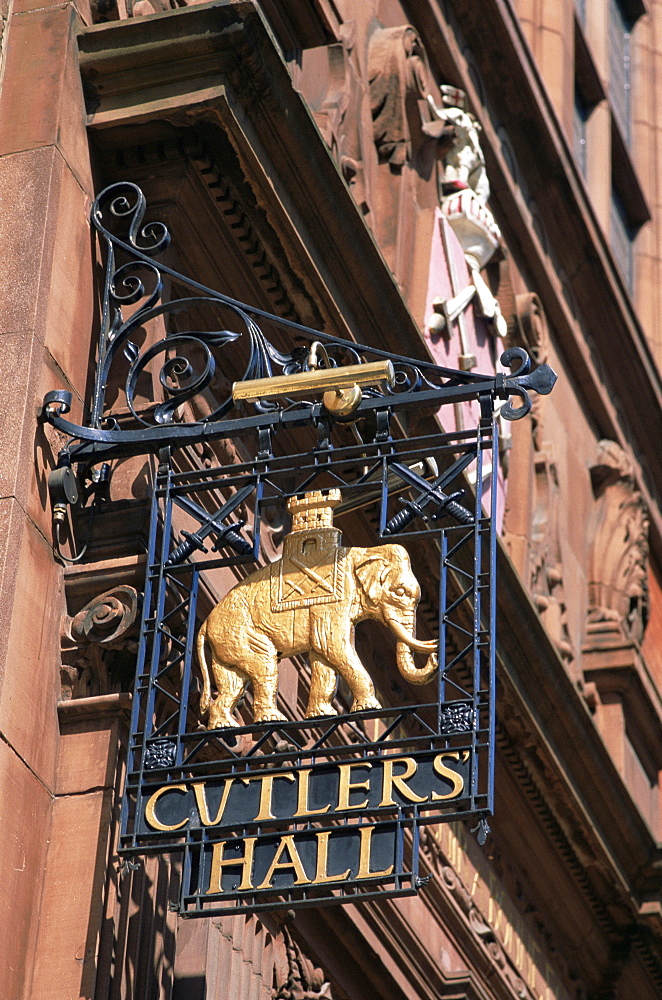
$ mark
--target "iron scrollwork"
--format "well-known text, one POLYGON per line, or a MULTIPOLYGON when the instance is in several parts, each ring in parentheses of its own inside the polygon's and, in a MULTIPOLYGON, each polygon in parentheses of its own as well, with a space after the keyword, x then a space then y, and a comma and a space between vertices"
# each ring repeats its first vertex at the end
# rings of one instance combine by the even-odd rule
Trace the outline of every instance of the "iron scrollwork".
MULTIPOLYGON (((418 403, 424 405, 519 396, 520 406, 504 405, 500 413, 511 421, 525 416, 532 407, 528 392, 550 393, 557 376, 546 364, 531 372, 529 356, 519 347, 505 352, 500 360, 513 374, 484 375, 450 369, 336 338, 239 302, 180 273, 154 258, 166 252, 171 237, 164 223, 145 220, 147 205, 139 186, 124 181, 104 189, 95 200, 90 218, 105 248, 106 265, 95 381, 87 425, 79 425, 64 419, 71 406, 71 393, 60 390, 46 394, 41 416, 78 443, 69 448, 72 460, 94 463, 111 457, 155 451, 164 445, 190 444, 209 435, 223 436, 236 430, 227 420, 247 421, 245 406, 238 408, 230 393, 215 393, 216 406, 201 417, 182 408, 206 390, 219 372, 234 374, 237 382, 296 374, 310 370, 314 342, 324 347, 322 365, 334 367, 380 359, 392 360, 395 377, 392 385, 365 390, 356 417, 370 409, 418 403), (154 379, 163 397, 149 405, 138 406, 138 388, 148 367, 165 356, 154 379), (109 409, 107 395, 111 381, 120 382, 132 424, 121 423, 109 409), (165 326, 165 336, 143 347, 138 344, 146 325, 154 321, 165 326), (210 312, 214 318, 210 329, 193 329, 191 319, 210 312), (258 323, 266 324, 286 346, 296 340, 299 344, 284 350, 267 337, 258 323), (179 291, 164 302, 166 284, 179 291), (118 380, 120 364, 126 367, 118 380)), ((328 416, 318 401, 285 398, 281 404, 257 399, 252 404, 253 426, 279 422, 283 410, 305 411, 315 417, 328 416)))

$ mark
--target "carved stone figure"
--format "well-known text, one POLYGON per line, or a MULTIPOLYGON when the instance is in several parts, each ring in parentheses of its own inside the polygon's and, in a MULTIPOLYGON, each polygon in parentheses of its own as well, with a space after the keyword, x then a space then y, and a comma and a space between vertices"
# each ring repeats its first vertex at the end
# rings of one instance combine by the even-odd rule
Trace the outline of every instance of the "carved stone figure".
POLYGON ((468 188, 472 189, 485 204, 489 198, 490 189, 485 167, 485 162, 479 139, 481 128, 475 116, 468 111, 465 92, 457 88, 446 85, 440 87, 443 107, 437 107, 432 98, 428 96, 428 102, 434 114, 440 121, 453 125, 455 134, 453 145, 444 158, 444 168, 441 181, 443 195, 468 188))
POLYGON ((332 510, 342 500, 338 489, 325 494, 315 492, 290 500, 287 507, 293 518, 292 532, 284 539, 282 559, 256 571, 232 589, 216 607, 198 631, 197 649, 204 684, 199 709, 208 716, 208 729, 237 725, 231 714, 249 681, 253 687, 253 709, 255 722, 285 720, 276 706, 279 659, 307 652, 311 667, 311 687, 306 717, 337 714, 331 703, 338 674, 345 680, 353 696, 352 711, 380 707, 373 684, 354 647, 354 625, 371 618, 389 627, 397 638, 396 661, 401 674, 411 683, 422 684, 430 680, 438 666, 435 643, 415 640, 415 615, 421 589, 412 571, 406 549, 395 543, 368 548, 340 546, 340 531, 333 527, 332 510), (416 668, 411 650, 429 654, 424 668, 416 668), (207 659, 207 646, 211 652, 211 668, 218 696, 212 698, 210 670, 207 659))
POLYGON ((501 233, 487 204, 490 193, 484 158, 479 139, 480 126, 476 118, 469 112, 465 92, 453 86, 441 86, 442 107, 437 106, 430 94, 427 99, 431 112, 439 122, 453 126, 454 136, 452 147, 445 153, 439 182, 441 207, 462 246, 476 291, 476 298, 482 315, 492 323, 495 335, 506 336, 507 328, 498 303, 480 272, 493 257, 498 247, 501 233))

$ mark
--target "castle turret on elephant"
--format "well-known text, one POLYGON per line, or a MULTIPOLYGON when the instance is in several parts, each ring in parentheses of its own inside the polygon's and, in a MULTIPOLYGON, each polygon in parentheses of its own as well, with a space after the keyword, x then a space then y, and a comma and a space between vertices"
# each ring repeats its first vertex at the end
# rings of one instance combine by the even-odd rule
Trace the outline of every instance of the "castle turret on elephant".
POLYGON ((282 559, 258 570, 230 590, 200 628, 197 642, 203 685, 200 707, 210 729, 238 725, 232 713, 249 681, 253 688, 253 709, 255 722, 282 721, 285 717, 276 707, 279 659, 307 653, 311 668, 311 687, 306 717, 337 714, 331 703, 339 674, 346 682, 353 697, 352 711, 380 708, 372 680, 354 649, 354 627, 358 622, 372 618, 390 628, 397 639, 396 662, 401 675, 412 684, 427 684, 437 669, 436 643, 415 640, 415 614, 421 593, 404 546, 389 544, 369 548, 340 546, 340 531, 332 526, 332 509, 341 501, 339 490, 323 494, 318 492, 292 499, 287 506, 293 516, 293 529, 284 542, 282 559), (426 665, 419 669, 415 666, 412 651, 428 654, 426 665), (214 699, 206 648, 211 652, 211 669, 217 693, 214 699))

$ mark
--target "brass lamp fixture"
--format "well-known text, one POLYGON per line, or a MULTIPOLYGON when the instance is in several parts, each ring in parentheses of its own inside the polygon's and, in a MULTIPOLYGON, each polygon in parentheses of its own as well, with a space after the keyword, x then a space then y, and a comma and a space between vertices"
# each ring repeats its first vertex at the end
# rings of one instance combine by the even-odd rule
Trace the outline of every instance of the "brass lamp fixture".
POLYGON ((294 399, 301 399, 321 393, 324 407, 336 417, 347 417, 356 410, 362 399, 361 386, 380 386, 385 383, 392 387, 396 379, 392 362, 386 359, 381 361, 355 365, 332 367, 326 351, 321 343, 315 341, 311 346, 308 362, 309 370, 301 373, 237 382, 233 384, 232 395, 235 402, 287 397, 294 399), (325 368, 318 368, 318 351, 325 358, 325 368))

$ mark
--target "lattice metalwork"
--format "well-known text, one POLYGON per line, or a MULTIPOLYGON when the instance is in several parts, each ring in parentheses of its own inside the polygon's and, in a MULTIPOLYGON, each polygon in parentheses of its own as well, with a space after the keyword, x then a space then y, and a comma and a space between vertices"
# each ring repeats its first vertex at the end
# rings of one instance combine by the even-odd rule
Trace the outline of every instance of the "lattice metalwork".
MULTIPOLYGON (((160 822, 166 827, 181 822, 180 811, 194 810, 194 783, 203 781, 217 811, 216 794, 227 780, 250 781, 266 772, 298 775, 313 767, 351 761, 356 765, 406 758, 429 770, 432 759, 443 752, 462 778, 462 793, 450 799, 422 803, 404 800, 395 807, 370 803, 361 820, 391 831, 388 841, 398 864, 380 892, 416 891, 418 875, 410 851, 408 868, 402 866, 417 824, 470 816, 478 820, 491 814, 493 801, 494 680, 494 539, 490 512, 483 509, 483 467, 496 470, 496 439, 491 421, 469 433, 397 440, 385 435, 382 441, 281 457, 265 457, 253 463, 196 472, 176 472, 168 461, 160 465, 153 501, 142 628, 135 694, 121 850, 132 853, 188 848, 183 906, 209 912, 210 900, 201 901, 195 885, 213 843, 228 836, 272 838, 280 818, 289 818, 294 804, 287 796, 277 802, 275 820, 237 824, 233 816, 210 827, 188 822, 186 830, 153 830, 143 820, 151 797, 168 784, 187 788, 160 800, 160 822), (231 729, 204 731, 197 711, 199 684, 194 650, 197 610, 203 583, 220 567, 247 567, 259 557, 260 522, 289 499, 311 489, 340 487, 344 503, 335 511, 339 528, 345 515, 363 507, 381 539, 431 547, 439 563, 439 579, 423 588, 434 603, 438 598, 439 674, 434 699, 420 704, 412 687, 405 705, 322 718, 246 725, 231 729), (476 495, 469 506, 457 504, 456 517, 443 510, 426 522, 419 517, 393 534, 415 502, 417 467, 435 479, 426 486, 451 495, 468 468, 476 475, 476 495), (184 527, 181 515, 198 520, 198 534, 214 523, 206 538, 207 553, 189 543, 194 531, 184 527), (239 505, 251 511, 249 530, 237 523, 235 512, 239 505), (227 498, 217 509, 210 510, 220 497, 227 498)), ((274 890, 263 890, 247 901, 245 893, 224 892, 214 906, 274 906, 274 890)), ((335 884, 287 890, 288 905, 319 901, 326 893, 336 899, 342 891, 335 884)), ((375 889, 375 880, 344 880, 342 899, 375 889)), ((292 820, 286 829, 303 834, 312 829, 310 819, 292 820)), ((339 827, 357 835, 354 816, 336 816, 339 827)))

